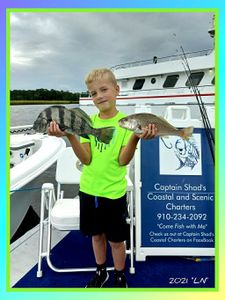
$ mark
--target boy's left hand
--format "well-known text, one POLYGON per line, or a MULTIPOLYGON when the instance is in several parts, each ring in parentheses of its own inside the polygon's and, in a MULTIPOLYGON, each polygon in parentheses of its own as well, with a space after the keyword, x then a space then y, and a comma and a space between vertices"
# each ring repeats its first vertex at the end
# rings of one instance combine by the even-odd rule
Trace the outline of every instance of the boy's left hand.
POLYGON ((143 133, 139 134, 138 135, 139 138, 144 139, 150 139, 154 138, 157 134, 157 126, 156 128, 155 124, 149 124, 149 125, 143 128, 142 127, 143 133))

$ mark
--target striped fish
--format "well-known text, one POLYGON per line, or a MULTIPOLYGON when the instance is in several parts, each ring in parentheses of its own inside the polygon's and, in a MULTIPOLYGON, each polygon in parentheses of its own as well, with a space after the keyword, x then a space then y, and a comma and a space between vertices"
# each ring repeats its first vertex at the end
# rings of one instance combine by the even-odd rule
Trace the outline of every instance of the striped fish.
POLYGON ((96 128, 92 128, 92 122, 90 118, 84 111, 79 108, 67 109, 66 107, 57 105, 55 106, 51 106, 42 111, 38 116, 33 125, 33 129, 37 132, 46 133, 49 126, 50 122, 54 120, 58 125, 61 130, 67 133, 72 134, 76 134, 83 137, 88 138, 89 134, 94 136, 101 142, 108 144, 112 138, 115 129, 114 127, 96 128))

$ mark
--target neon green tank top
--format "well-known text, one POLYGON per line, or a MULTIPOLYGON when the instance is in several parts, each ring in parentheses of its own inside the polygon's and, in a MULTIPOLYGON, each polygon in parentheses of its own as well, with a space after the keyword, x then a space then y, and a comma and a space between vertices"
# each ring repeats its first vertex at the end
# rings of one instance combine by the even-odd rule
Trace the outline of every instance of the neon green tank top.
POLYGON ((97 128, 111 126, 115 126, 115 131, 112 139, 109 144, 100 143, 93 135, 89 135, 90 139, 80 138, 80 143, 90 143, 92 158, 90 165, 85 165, 84 164, 80 182, 80 190, 90 195, 104 197, 112 199, 116 199, 122 197, 126 192, 127 183, 125 178, 126 172, 126 166, 120 166, 118 160, 121 148, 127 144, 132 133, 132 132, 118 126, 118 120, 126 116, 123 112, 118 112, 116 116, 110 119, 100 119, 98 114, 92 116, 91 118, 93 122, 93 127, 97 128))

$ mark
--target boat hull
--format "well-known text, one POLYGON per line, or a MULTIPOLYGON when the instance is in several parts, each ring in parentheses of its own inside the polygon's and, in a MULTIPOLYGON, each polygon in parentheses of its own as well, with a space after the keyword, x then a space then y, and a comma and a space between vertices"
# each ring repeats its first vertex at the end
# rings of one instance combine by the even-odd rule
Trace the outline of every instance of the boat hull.
MULTIPOLYGON (((10 171, 10 237, 12 238, 25 216, 32 201, 36 197, 40 197, 41 185, 46 182, 46 178, 42 176, 42 180, 39 180, 39 177, 55 163, 59 154, 66 146, 65 140, 54 137, 44 136, 39 137, 34 135, 28 135, 27 138, 29 141, 33 140, 34 142, 39 144, 38 150, 31 155, 26 159, 22 161, 13 167, 10 171)), ((23 137, 24 140, 24 134, 23 137)))
POLYGON ((10 238, 12 238, 13 237, 20 226, 26 215, 30 206, 31 206, 33 199, 37 199, 40 195, 40 188, 37 188, 36 184, 34 183, 38 180, 36 179, 32 181, 22 189, 15 192, 10 195, 10 238))

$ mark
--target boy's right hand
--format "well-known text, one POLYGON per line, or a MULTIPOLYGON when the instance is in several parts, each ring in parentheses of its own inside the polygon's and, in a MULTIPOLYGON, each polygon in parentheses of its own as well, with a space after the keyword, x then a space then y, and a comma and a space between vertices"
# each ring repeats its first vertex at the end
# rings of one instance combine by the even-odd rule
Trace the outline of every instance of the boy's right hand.
POLYGON ((59 137, 66 136, 66 133, 60 130, 59 126, 58 125, 55 121, 51 121, 51 122, 48 128, 48 135, 53 136, 59 137))

